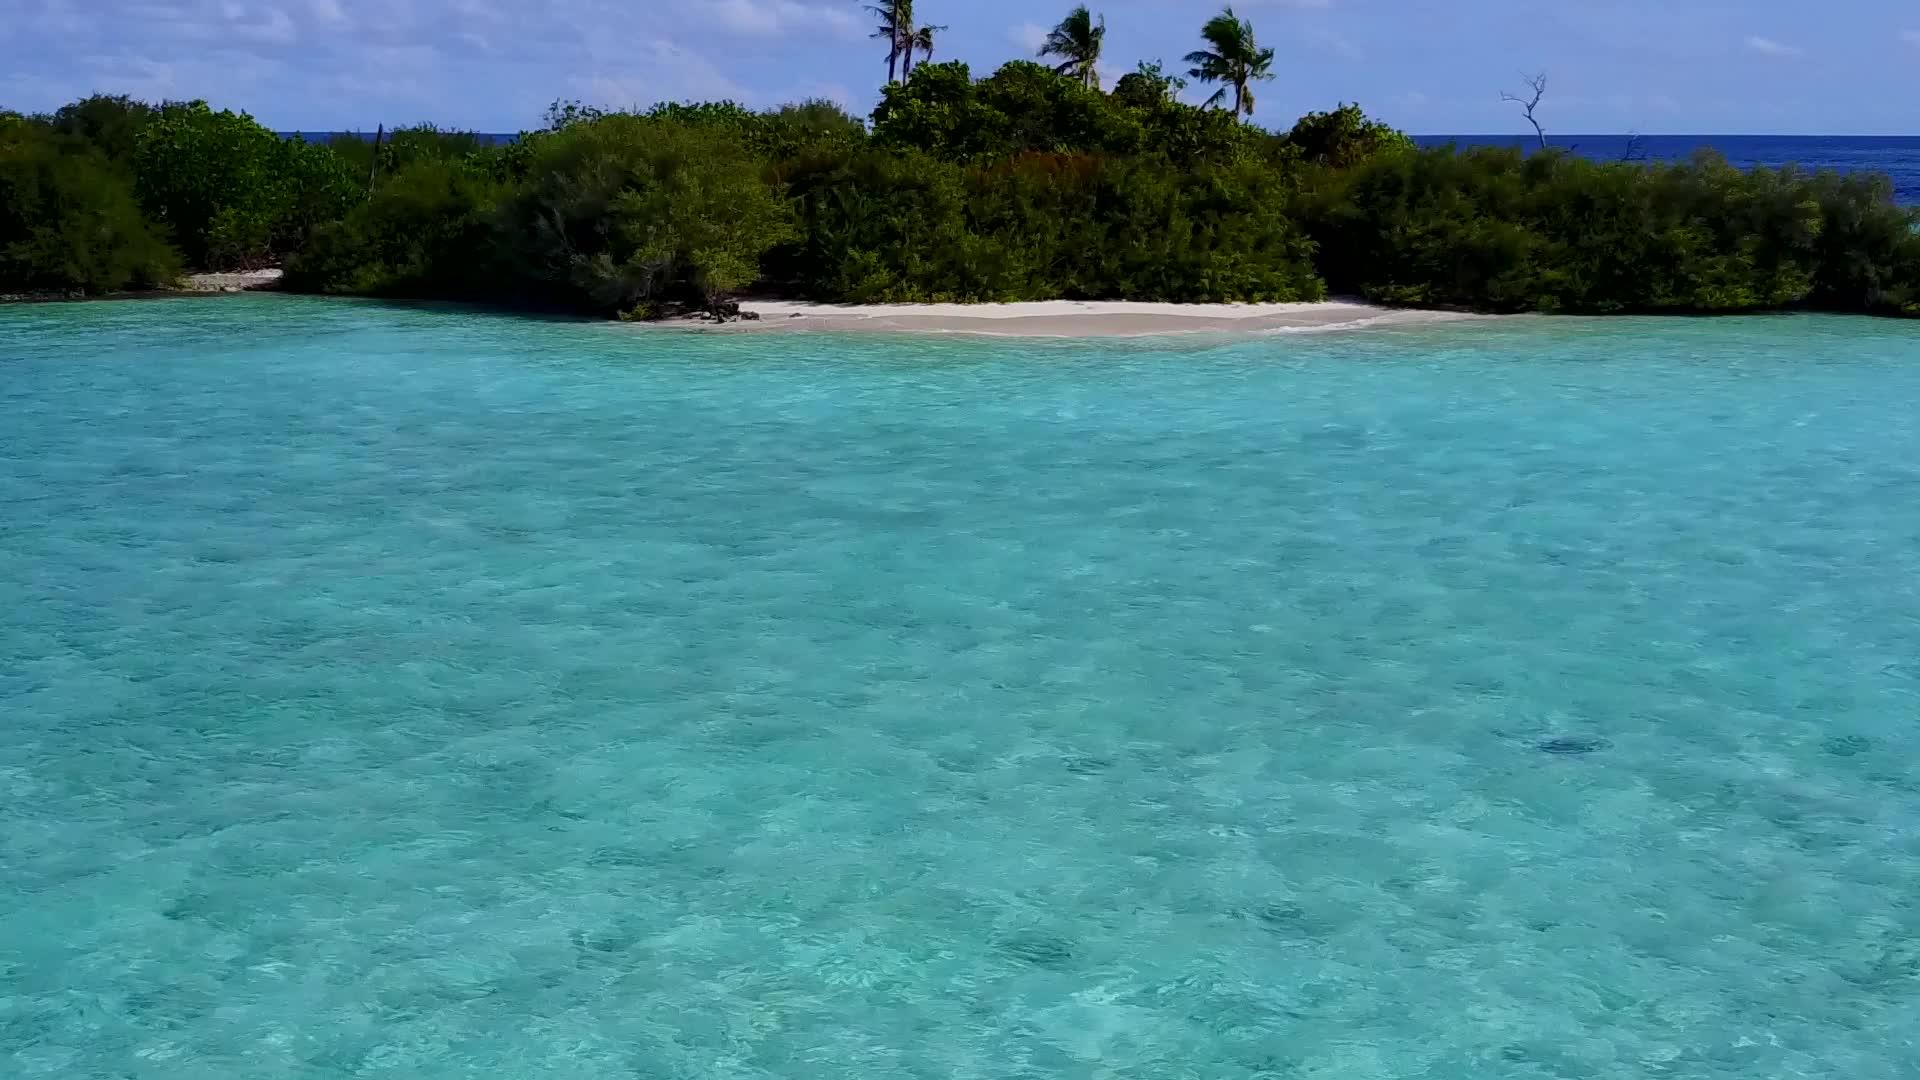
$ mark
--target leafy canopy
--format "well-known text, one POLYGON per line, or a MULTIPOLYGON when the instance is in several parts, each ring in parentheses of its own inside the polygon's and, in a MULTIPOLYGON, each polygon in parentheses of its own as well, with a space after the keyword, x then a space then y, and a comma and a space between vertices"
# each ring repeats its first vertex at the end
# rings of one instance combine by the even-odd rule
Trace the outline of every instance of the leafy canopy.
POLYGON ((165 284, 180 273, 179 257, 158 229, 143 218, 125 172, 87 141, 15 116, 0 115, 0 291, 46 291, 92 294, 165 284))
POLYGON ((693 307, 725 310, 727 295, 757 287, 827 300, 1126 298, 1177 300, 1307 299, 1331 289, 1395 303, 1510 311, 1685 312, 1801 308, 1920 315, 1920 217, 1895 204, 1886 178, 1733 168, 1710 155, 1679 165, 1596 163, 1561 154, 1415 149, 1406 137, 1350 104, 1304 116, 1281 138, 1245 122, 1252 82, 1271 76, 1271 53, 1230 10, 1210 21, 1194 73, 1234 92, 1234 109, 1194 108, 1175 99, 1181 80, 1147 63, 1102 94, 1092 71, 1100 23, 1078 10, 1057 28, 1070 48, 1057 68, 1016 60, 977 80, 962 63, 920 63, 887 91, 868 126, 826 101, 758 111, 730 102, 664 104, 642 113, 610 113, 579 103, 556 103, 544 127, 503 146, 426 125, 323 145, 280 139, 244 115, 193 102, 154 106, 124 98, 90 97, 43 118, 0 113, 0 289, 90 293, 167 282, 183 263, 222 268, 287 260, 290 287, 348 294, 440 297, 633 317, 693 307))
POLYGON ((1210 47, 1189 53, 1184 59, 1193 66, 1188 73, 1191 77, 1204 83, 1218 83, 1221 87, 1207 100, 1208 107, 1217 106, 1230 90, 1233 95, 1233 113, 1250 117, 1256 108, 1251 83, 1275 78, 1271 69, 1275 56, 1274 48, 1261 48, 1256 42, 1251 22, 1237 17, 1230 6, 1203 25, 1202 36, 1210 47))
POLYGON ((1050 31, 1038 52, 1039 57, 1059 57, 1061 62, 1053 69, 1058 73, 1073 77, 1089 88, 1098 88, 1100 82, 1097 65, 1101 55, 1106 29, 1104 16, 1097 21, 1084 4, 1071 10, 1065 18, 1050 31))

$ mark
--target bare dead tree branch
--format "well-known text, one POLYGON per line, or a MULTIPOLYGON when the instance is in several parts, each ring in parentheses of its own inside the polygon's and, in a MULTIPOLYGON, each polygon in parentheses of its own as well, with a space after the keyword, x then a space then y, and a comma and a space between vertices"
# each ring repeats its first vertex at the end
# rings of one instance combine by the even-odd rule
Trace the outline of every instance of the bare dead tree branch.
POLYGON ((1650 160, 1643 136, 1638 131, 1628 133, 1627 142, 1619 159, 1622 163, 1643 162, 1650 160))
POLYGON ((1500 97, 1502 101, 1514 103, 1520 105, 1527 120, 1534 129, 1541 148, 1546 148, 1548 144, 1544 130, 1536 117, 1536 110, 1547 90, 1547 75, 1543 72, 1523 78, 1528 89, 1522 94, 1518 94, 1502 91, 1500 97))
POLYGON ((378 126, 372 149, 372 155, 368 185, 368 191, 370 196, 376 185, 378 176, 381 146, 384 138, 384 122, 378 126))

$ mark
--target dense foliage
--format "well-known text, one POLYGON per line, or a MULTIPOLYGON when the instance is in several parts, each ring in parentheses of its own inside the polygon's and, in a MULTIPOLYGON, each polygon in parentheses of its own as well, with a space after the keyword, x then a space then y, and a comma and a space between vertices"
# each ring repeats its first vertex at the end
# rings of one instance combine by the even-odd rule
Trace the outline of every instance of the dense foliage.
POLYGON ((179 258, 160 232, 142 216, 128 176, 88 141, 13 117, 0 116, 0 290, 91 294, 156 285, 168 281, 179 272, 179 258))
POLYGON ((528 163, 529 178, 501 204, 496 241, 516 295, 536 303, 620 315, 651 313, 663 302, 684 301, 707 305, 754 282, 762 253, 785 236, 790 208, 762 178, 762 162, 724 127, 614 114, 591 122, 571 125, 534 141, 528 163))
POLYGON ((1837 310, 1913 313, 1920 254, 1912 213, 1894 206, 1884 180, 1803 174, 1791 169, 1742 172, 1707 154, 1685 165, 1600 164, 1560 153, 1445 149, 1383 155, 1328 181, 1308 215, 1320 252, 1318 265, 1332 287, 1389 303, 1508 311, 1621 312, 1716 312, 1781 308, 1806 304, 1837 310))
MULTIPOLYGON (((1207 48, 1187 57, 1193 79, 1219 89, 1220 109, 1180 102, 1184 79, 1147 63, 1103 91, 1097 68, 1103 24, 1076 8, 1042 49, 1057 66, 1016 60, 979 79, 963 63, 931 62, 916 43, 911 74, 889 84, 869 124, 818 100, 761 112, 730 103, 666 104, 638 114, 556 103, 544 128, 505 144, 425 126, 317 144, 279 138, 248 117, 195 102, 152 105, 117 97, 91 97, 45 117, 0 117, 0 289, 95 293, 167 281, 182 265, 213 270, 285 263, 290 288, 353 295, 450 298, 623 317, 724 306, 727 297, 752 289, 837 301, 1088 299, 1294 300, 1345 292, 1388 303, 1509 311, 1708 312, 1797 308, 1920 315, 1920 238, 1883 178, 1732 168, 1712 156, 1677 165, 1593 162, 1554 152, 1422 150, 1353 104, 1303 117, 1282 136, 1242 121, 1272 57, 1231 12, 1208 23, 1207 48)), ((883 4, 879 14, 914 31, 890 37, 899 70, 923 30, 907 8, 883 4)))
POLYGON ((1348 169, 1364 164, 1378 155, 1409 152, 1415 147, 1409 136, 1381 122, 1369 118, 1358 105, 1343 104, 1333 111, 1310 113, 1302 117, 1287 135, 1286 140, 1304 162, 1332 169, 1348 169))
POLYGON ((203 102, 166 105, 137 133, 134 160, 137 193, 151 218, 172 230, 176 243, 191 264, 226 268, 258 266, 296 249, 316 224, 340 218, 361 193, 342 159, 326 147, 278 137, 245 114, 212 110, 203 102))
POLYGON ((342 220, 320 226, 288 270, 289 285, 309 291, 368 296, 459 299, 498 299, 493 268, 494 217, 505 188, 482 173, 445 160, 427 159, 411 163, 390 174, 373 196, 355 205, 342 220))
POLYGON ((800 294, 858 301, 1003 301, 1054 298, 1128 298, 1187 301, 1316 299, 1324 292, 1311 264, 1311 245, 1287 213, 1291 192, 1283 175, 1251 164, 1204 164, 1183 170, 1160 158, 1028 153, 987 163, 959 164, 913 150, 899 153, 868 151, 814 173, 794 176, 791 195, 799 209, 799 239, 768 261, 779 283, 800 294))
POLYGON ((1166 84, 1132 98, 1105 94, 1033 62, 1013 61, 984 79, 973 80, 966 64, 956 62, 922 65, 910 81, 887 87, 874 116, 873 142, 877 148, 920 151, 941 159, 960 162, 993 161, 1024 153, 1084 154, 1111 157, 1154 156, 1183 163, 1228 161, 1256 154, 1273 139, 1264 132, 1241 123, 1227 113, 1179 104, 1166 93, 1166 84))

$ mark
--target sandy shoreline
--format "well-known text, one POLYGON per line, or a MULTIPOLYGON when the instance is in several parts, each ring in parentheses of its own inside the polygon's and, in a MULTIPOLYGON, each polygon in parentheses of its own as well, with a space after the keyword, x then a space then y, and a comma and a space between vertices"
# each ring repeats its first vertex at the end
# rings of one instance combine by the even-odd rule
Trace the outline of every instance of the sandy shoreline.
POLYGON ((192 293, 227 293, 278 289, 284 272, 279 269, 262 269, 258 270, 188 274, 179 284, 178 291, 192 293))
POLYGON ((904 304, 838 305, 791 301, 741 301, 741 310, 759 315, 758 320, 724 324, 727 330, 801 330, 951 333, 1044 337, 1123 337, 1197 333, 1327 331, 1367 327, 1420 325, 1476 317, 1454 313, 1387 308, 1355 301, 1338 300, 1306 303, 1235 304, 1184 304, 1123 301, 1055 301, 999 304, 904 304))
POLYGON ((283 270, 275 268, 248 271, 200 272, 186 274, 171 282, 154 287, 88 294, 79 291, 47 290, 0 294, 0 304, 35 304, 39 303, 121 301, 191 297, 259 291, 277 291, 282 284, 283 270))
MULTIPOLYGON (((1155 337, 1171 335, 1328 332, 1374 328, 1415 327, 1472 319, 1504 318, 1479 314, 1383 307, 1354 299, 1293 303, 1177 303, 1134 301, 1054 301, 968 304, 950 303, 840 304, 779 300, 741 300, 740 310, 757 318, 719 323, 700 313, 629 325, 724 333, 799 331, 946 334, 1069 339, 1155 337)), ((199 296, 279 290, 281 269, 187 274, 169 287, 90 298, 112 300, 199 296)), ((0 295, 0 303, 89 299, 57 294, 0 295)))

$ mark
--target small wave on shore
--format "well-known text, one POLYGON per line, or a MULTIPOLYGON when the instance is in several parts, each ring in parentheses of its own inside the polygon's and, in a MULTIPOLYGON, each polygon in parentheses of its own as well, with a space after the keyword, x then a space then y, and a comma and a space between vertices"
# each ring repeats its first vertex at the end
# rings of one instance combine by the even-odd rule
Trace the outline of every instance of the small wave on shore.
POLYGON ((1469 317, 1457 313, 1395 309, 1349 300, 1295 303, 1191 304, 1126 301, 1058 301, 993 304, 938 303, 839 305, 792 301, 742 301, 741 310, 757 317, 749 322, 726 324, 730 329, 868 331, 1060 338, 1143 337, 1205 333, 1260 333, 1337 331, 1388 325, 1417 325, 1469 317))

